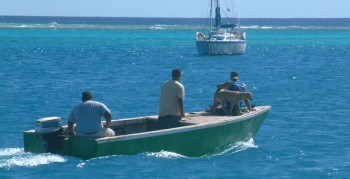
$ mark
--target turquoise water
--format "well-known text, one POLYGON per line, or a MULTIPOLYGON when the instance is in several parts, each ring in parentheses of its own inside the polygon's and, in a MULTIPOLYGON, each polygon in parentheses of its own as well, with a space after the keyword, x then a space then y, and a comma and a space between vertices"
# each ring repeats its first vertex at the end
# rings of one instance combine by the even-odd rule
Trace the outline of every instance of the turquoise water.
POLYGON ((56 20, 32 23, 1 21, 0 26, 0 101, 0 131, 3 133, 0 138, 0 178, 36 178, 41 177, 64 178, 108 178, 112 177, 125 178, 330 178, 350 178, 350 132, 349 128, 350 124, 348 105, 350 83, 349 67, 350 63, 350 27, 346 23, 332 24, 330 20, 308 20, 296 19, 285 24, 277 23, 275 19, 269 19, 241 22, 248 35, 248 46, 246 54, 241 56, 198 56, 195 48, 194 37, 199 27, 198 22, 178 25, 181 19, 176 19, 164 24, 151 24, 149 18, 144 26, 141 22, 129 25, 82 23, 62 23, 56 20), (95 99, 104 103, 112 110, 114 119, 158 114, 160 85, 170 77, 171 69, 180 67, 184 72, 183 83, 186 89, 185 112, 205 110, 210 104, 217 84, 228 80, 231 70, 239 71, 242 79, 254 94, 256 105, 272 105, 272 110, 260 129, 255 139, 234 144, 231 149, 216 155, 197 158, 192 158, 165 151, 127 156, 112 156, 83 160, 78 158, 48 154, 35 154, 24 152, 22 131, 34 128, 35 119, 50 116, 61 116, 65 123, 69 110, 79 102, 82 90, 90 90, 95 94, 95 99))

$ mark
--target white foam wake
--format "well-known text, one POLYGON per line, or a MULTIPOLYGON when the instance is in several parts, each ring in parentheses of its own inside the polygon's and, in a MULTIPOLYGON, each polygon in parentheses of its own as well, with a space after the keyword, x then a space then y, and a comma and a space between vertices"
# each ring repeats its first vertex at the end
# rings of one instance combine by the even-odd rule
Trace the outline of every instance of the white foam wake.
MULTIPOLYGON (((228 147, 227 149, 217 154, 211 155, 206 155, 202 157, 208 157, 231 154, 237 153, 248 149, 251 148, 255 148, 259 147, 255 145, 254 142, 253 138, 252 138, 247 141, 243 142, 237 142, 228 147)), ((170 159, 187 158, 187 157, 177 153, 166 151, 161 151, 159 152, 154 152, 146 153, 146 156, 151 157, 161 158, 170 159)))
POLYGON ((146 156, 151 157, 162 158, 171 159, 184 158, 186 157, 182 155, 177 153, 166 151, 162 151, 158 152, 151 152, 146 154, 146 156))
POLYGON ((4 149, 0 149, 0 168, 9 168, 18 166, 23 167, 33 167, 35 166, 48 164, 57 162, 61 163, 67 161, 63 157, 55 154, 46 153, 40 154, 35 154, 27 152, 26 151, 25 153, 23 148, 8 148, 4 149))
POLYGON ((232 154, 240 152, 246 150, 250 148, 257 148, 259 147, 254 144, 254 139, 252 138, 247 141, 243 142, 237 142, 222 152, 216 155, 232 154))

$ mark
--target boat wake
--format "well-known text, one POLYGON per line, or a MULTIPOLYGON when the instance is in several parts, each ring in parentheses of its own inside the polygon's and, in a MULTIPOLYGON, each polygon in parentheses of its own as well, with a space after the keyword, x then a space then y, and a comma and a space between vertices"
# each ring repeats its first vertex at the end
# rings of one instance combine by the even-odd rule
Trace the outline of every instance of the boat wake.
POLYGON ((172 152, 166 151, 161 151, 159 152, 151 152, 146 154, 147 157, 154 157, 159 158, 172 159, 185 158, 187 157, 180 154, 172 152))
POLYGON ((24 148, 8 148, 4 149, 0 149, 0 168, 2 168, 9 169, 9 168, 18 166, 21 167, 33 167, 41 165, 44 165, 52 163, 57 163, 57 162, 61 163, 67 161, 63 157, 55 154, 44 153, 42 154, 35 154, 28 152, 24 152, 24 148))
MULTIPOLYGON (((254 144, 254 139, 252 138, 247 141, 243 142, 238 142, 229 146, 227 149, 217 154, 212 155, 206 155, 202 157, 212 157, 225 155, 229 155, 234 154, 239 152, 244 151, 251 148, 258 148, 258 146, 254 144)), ((187 157, 177 153, 166 151, 161 151, 159 152, 154 152, 146 153, 147 158, 148 157, 152 157, 169 159, 188 158, 193 158, 191 157, 187 157)))
POLYGON ((234 144, 233 144, 228 148, 222 152, 221 152, 215 155, 218 156, 223 155, 227 155, 234 154, 239 152, 244 151, 251 148, 257 148, 259 147, 254 144, 254 139, 252 138, 247 141, 243 142, 238 142, 234 144))

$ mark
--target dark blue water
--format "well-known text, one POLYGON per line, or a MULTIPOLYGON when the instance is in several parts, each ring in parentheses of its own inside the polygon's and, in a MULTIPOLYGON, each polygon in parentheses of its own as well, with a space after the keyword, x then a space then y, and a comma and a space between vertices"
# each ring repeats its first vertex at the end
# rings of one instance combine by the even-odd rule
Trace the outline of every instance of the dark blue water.
POLYGON ((199 23, 189 23, 194 19, 169 19, 164 23, 150 19, 135 23, 104 22, 114 18, 70 18, 44 17, 0 17, 0 130, 2 134, 0 138, 0 178, 30 178, 47 177, 108 178, 112 177, 125 178, 273 178, 350 178, 350 124, 348 103, 350 94, 350 76, 348 72, 350 64, 350 26, 349 19, 289 19, 285 21, 281 19, 248 19, 240 21, 248 36, 248 46, 246 54, 241 56, 218 56, 210 57, 197 55, 194 40, 195 32, 201 28, 199 23), (85 161, 78 158, 48 154, 34 154, 24 152, 22 132, 34 128, 35 119, 50 116, 61 116, 65 122, 71 108, 80 102, 80 95, 83 90, 90 90, 95 94, 95 99, 104 103, 112 110, 115 119, 148 115, 156 115, 158 111, 160 86, 166 80, 170 78, 171 69, 179 67, 184 71, 183 83, 186 89, 185 112, 205 110, 210 104, 217 84, 228 80, 230 72, 234 70, 240 72, 241 78, 254 94, 256 105, 271 105, 273 108, 254 140, 238 142, 229 150, 217 155, 198 158, 191 158, 164 151, 157 153, 146 153, 129 156, 109 156, 85 161))

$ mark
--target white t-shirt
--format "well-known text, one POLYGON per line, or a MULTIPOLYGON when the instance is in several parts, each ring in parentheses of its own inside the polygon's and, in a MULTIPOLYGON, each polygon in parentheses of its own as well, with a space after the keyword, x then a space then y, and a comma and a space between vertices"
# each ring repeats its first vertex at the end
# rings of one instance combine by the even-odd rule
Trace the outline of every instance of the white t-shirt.
POLYGON ((106 111, 110 112, 110 110, 102 103, 94 101, 88 100, 90 101, 83 102, 74 107, 71 111, 68 117, 68 121, 73 122, 71 123, 76 123, 76 130, 77 134, 84 134, 95 133, 99 131, 103 127, 101 123, 102 121, 101 119, 103 115, 106 111))
POLYGON ((160 116, 170 115, 174 115, 178 116, 180 115, 180 111, 178 103, 178 98, 180 98, 184 100, 185 93, 185 89, 183 85, 179 82, 174 80, 169 80, 165 82, 164 82, 161 88, 160 102, 159 115, 160 116))

